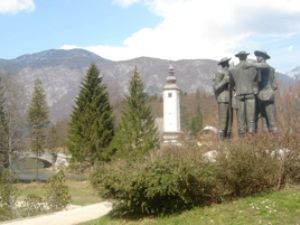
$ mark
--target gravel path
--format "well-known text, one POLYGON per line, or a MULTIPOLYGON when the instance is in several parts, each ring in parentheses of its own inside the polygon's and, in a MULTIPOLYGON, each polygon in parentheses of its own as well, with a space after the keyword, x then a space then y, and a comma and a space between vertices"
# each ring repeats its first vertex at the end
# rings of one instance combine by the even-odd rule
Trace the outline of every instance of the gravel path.
POLYGON ((17 220, 0 223, 2 225, 73 225, 93 220, 105 215, 111 211, 112 207, 112 202, 102 202, 96 204, 85 206, 80 207, 68 210, 64 210, 59 212, 39 216, 35 217, 27 218, 21 220, 17 220))

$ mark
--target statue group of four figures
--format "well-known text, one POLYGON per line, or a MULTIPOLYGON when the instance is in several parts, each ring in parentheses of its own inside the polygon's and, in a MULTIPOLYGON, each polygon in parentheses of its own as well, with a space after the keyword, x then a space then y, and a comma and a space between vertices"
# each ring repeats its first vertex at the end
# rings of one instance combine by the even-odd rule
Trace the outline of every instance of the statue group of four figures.
POLYGON ((220 68, 215 75, 213 86, 216 98, 218 104, 219 122, 218 139, 221 140, 232 138, 232 132, 233 112, 235 111, 237 116, 238 132, 239 136, 242 137, 247 133, 253 134, 256 133, 258 121, 260 118, 262 120, 264 128, 270 132, 277 133, 278 131, 274 98, 274 93, 277 88, 275 80, 275 70, 266 62, 270 57, 265 51, 255 51, 256 60, 247 60, 249 53, 242 51, 234 55, 239 59, 239 63, 235 66, 231 68, 229 63, 230 58, 224 58, 219 61, 220 68))

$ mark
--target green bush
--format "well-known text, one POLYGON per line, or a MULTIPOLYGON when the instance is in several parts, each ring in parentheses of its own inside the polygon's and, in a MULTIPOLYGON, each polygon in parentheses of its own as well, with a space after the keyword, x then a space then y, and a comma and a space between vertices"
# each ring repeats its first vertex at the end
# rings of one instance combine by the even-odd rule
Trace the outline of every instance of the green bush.
POLYGON ((216 163, 219 170, 217 174, 219 180, 223 187, 225 193, 234 196, 245 196, 269 190, 278 186, 278 182, 280 182, 282 174, 280 172, 280 162, 272 152, 270 149, 274 149, 273 143, 268 141, 270 139, 264 138, 260 139, 249 137, 230 144, 227 146, 227 150, 224 150, 220 153, 216 163))
POLYGON ((282 158, 283 162, 283 165, 282 172, 286 180, 291 183, 295 183, 299 184, 300 182, 300 133, 295 133, 293 134, 285 134, 282 139, 281 137, 280 144, 281 142, 281 147, 286 153, 286 155, 282 158))
POLYGON ((216 167, 212 164, 204 163, 201 158, 195 159, 192 161, 181 158, 180 155, 169 154, 153 158, 149 157, 143 160, 130 163, 122 161, 99 169, 92 175, 92 183, 100 192, 103 197, 116 199, 116 212, 128 214, 148 215, 157 214, 165 214, 192 207, 192 206, 210 203, 217 200, 217 186, 215 176, 216 167))
POLYGON ((127 214, 136 215, 149 215, 166 214, 196 206, 205 205, 228 198, 245 196, 280 188, 288 181, 285 177, 293 178, 295 182, 299 177, 299 151, 292 151, 288 154, 284 154, 283 159, 277 151, 285 146, 289 149, 293 145, 283 142, 280 138, 269 135, 259 135, 254 137, 250 136, 237 141, 229 142, 224 142, 220 145, 214 146, 218 153, 216 158, 210 162, 204 157, 201 149, 190 146, 179 148, 174 147, 157 151, 135 161, 124 160, 114 161, 100 167, 93 172, 91 179, 93 185, 99 192, 102 197, 115 200, 115 212, 119 215, 127 214))
POLYGON ((11 176, 6 170, 2 170, 1 172, 0 170, 0 221, 5 220, 12 218, 12 208, 16 198, 16 190, 14 186, 13 185, 11 176))
POLYGON ((57 174, 50 178, 47 184, 47 188, 46 201, 51 210, 57 210, 65 208, 70 202, 71 200, 71 195, 70 195, 68 186, 65 183, 65 176, 63 172, 64 171, 59 171, 57 174))
POLYGON ((298 150, 299 151, 294 151, 290 152, 285 161, 285 165, 284 172, 286 176, 289 180, 290 182, 299 184, 300 182, 300 151, 298 150))

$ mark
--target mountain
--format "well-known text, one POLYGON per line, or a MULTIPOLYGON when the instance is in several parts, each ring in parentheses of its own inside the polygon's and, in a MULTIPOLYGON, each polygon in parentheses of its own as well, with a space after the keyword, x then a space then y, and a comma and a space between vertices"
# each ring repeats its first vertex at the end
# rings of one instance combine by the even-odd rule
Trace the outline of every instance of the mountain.
MULTIPOLYGON (((195 92, 197 89, 212 93, 212 80, 217 69, 217 61, 206 59, 170 61, 156 58, 142 57, 129 60, 119 61, 114 61, 108 60, 88 51, 80 49, 74 49, 72 50, 50 50, 21 56, 15 59, 9 60, 0 59, 0 73, 12 75, 24 89, 24 101, 29 102, 32 91, 34 80, 38 78, 42 80, 47 97, 47 101, 50 109, 50 119, 55 120, 65 118, 70 114, 75 98, 79 91, 80 84, 90 64, 95 63, 100 70, 104 81, 108 88, 111 101, 115 102, 121 98, 126 93, 129 79, 135 66, 137 66, 145 83, 146 91, 151 94, 161 94, 162 90, 168 71, 169 64, 173 65, 178 84, 184 92, 195 92)), ((284 86, 288 86, 292 79, 279 73, 278 79, 284 86)))
POLYGON ((299 66, 295 68, 290 71, 287 75, 295 79, 300 80, 300 66, 299 66))

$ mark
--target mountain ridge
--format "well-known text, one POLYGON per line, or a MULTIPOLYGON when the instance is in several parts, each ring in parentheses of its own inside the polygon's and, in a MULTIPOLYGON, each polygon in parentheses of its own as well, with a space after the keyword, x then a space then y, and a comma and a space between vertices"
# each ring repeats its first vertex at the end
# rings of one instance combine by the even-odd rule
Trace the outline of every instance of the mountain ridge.
MULTIPOLYGON (((80 49, 65 50, 61 49, 51 49, 36 53, 23 55, 13 59, 6 60, 0 58, 0 73, 12 75, 25 90, 24 96, 27 103, 30 101, 34 80, 38 78, 42 80, 46 94, 48 103, 50 110, 50 116, 52 120, 57 120, 66 117, 70 114, 74 100, 79 91, 81 82, 90 64, 95 63, 98 67, 103 77, 103 82, 107 85, 110 97, 113 103, 119 100, 127 93, 128 82, 133 70, 136 65, 145 84, 146 91, 151 94, 156 94, 160 95, 168 72, 168 68, 171 63, 174 68, 179 87, 185 92, 194 92, 198 89, 212 94, 212 80, 217 69, 217 61, 209 59, 194 59, 170 60, 147 57, 144 56, 128 60, 116 61, 109 60, 95 54, 86 50, 80 49)), ((277 78, 283 86, 292 84, 291 78, 278 73, 277 78)))

